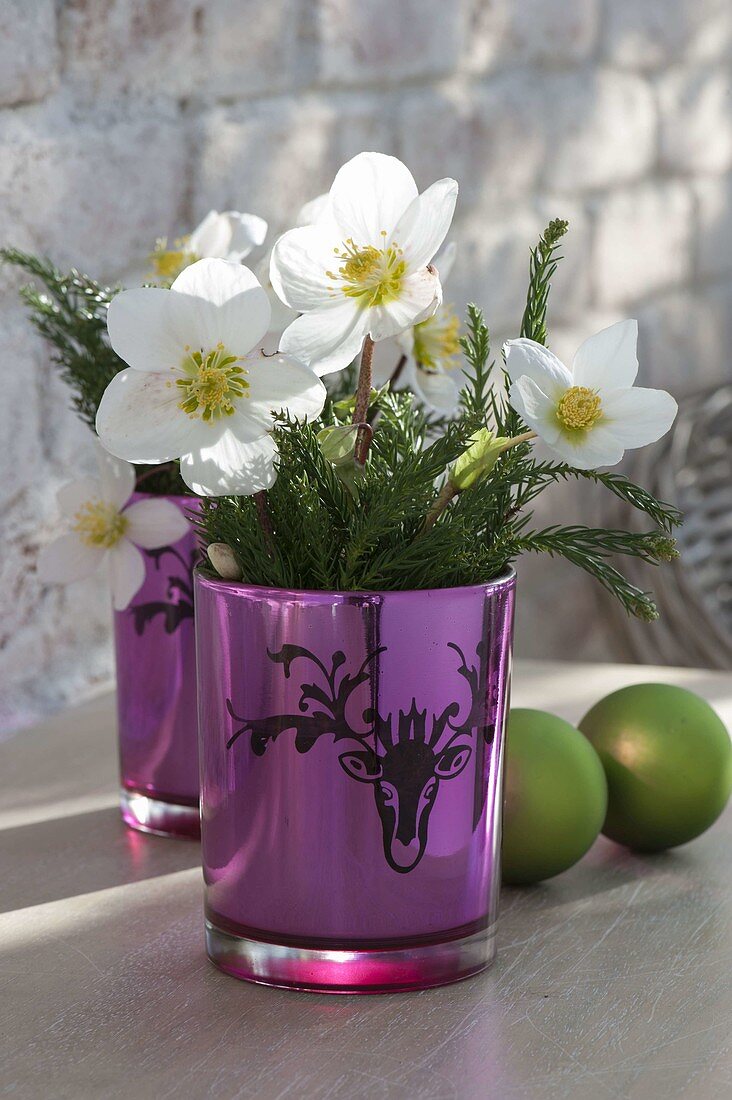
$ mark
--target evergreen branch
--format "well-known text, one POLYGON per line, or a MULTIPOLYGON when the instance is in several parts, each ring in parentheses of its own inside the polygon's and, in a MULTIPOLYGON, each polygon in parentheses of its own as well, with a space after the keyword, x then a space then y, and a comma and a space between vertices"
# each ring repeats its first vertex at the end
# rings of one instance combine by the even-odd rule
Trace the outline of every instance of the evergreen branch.
POLYGON ((531 256, 529 274, 529 285, 526 304, 521 324, 520 335, 543 345, 547 340, 546 315, 548 298, 551 282, 561 258, 557 254, 560 240, 567 233, 568 221, 560 219, 555 219, 549 223, 535 248, 531 250, 531 256))
POLYGON ((74 269, 65 275, 49 261, 14 249, 2 249, 0 255, 5 262, 19 267, 40 282, 45 289, 45 294, 31 285, 22 288, 20 294, 28 307, 31 321, 37 330, 54 348, 53 362, 59 366, 61 376, 71 389, 74 405, 80 417, 93 429, 99 403, 108 383, 125 365, 109 345, 106 327, 107 308, 116 291, 103 286, 74 269))
MULTIPOLYGON (((546 314, 551 283, 561 257, 557 254, 560 242, 568 228, 568 222, 561 219, 551 221, 530 254, 529 281, 525 308, 520 327, 520 336, 544 345, 547 341, 546 314)), ((520 433, 524 426, 518 414, 508 403, 508 391, 511 383, 508 375, 505 371, 504 402, 496 421, 500 434, 513 437, 520 433)))
POLYGON ((662 530, 669 533, 681 524, 683 519, 682 513, 672 504, 656 499, 651 493, 631 481, 625 474, 617 472, 577 469, 564 463, 543 462, 538 464, 529 459, 521 477, 521 483, 517 489, 517 506, 522 508, 526 506, 550 485, 560 480, 583 479, 604 486, 619 499, 646 516, 662 530))
POLYGON ((622 554, 638 558, 651 564, 656 564, 676 556, 673 540, 657 532, 634 535, 628 532, 595 530, 581 527, 551 527, 543 530, 527 532, 516 543, 517 552, 536 552, 561 556, 590 574, 611 594, 620 601, 628 613, 646 621, 652 621, 658 618, 657 608, 650 594, 639 589, 620 573, 607 559, 608 554, 622 554))
POLYGON ((601 484, 616 496, 635 509, 645 514, 663 530, 669 532, 680 525, 683 520, 683 515, 674 505, 658 500, 649 492, 631 481, 621 473, 604 472, 593 470, 575 470, 569 467, 566 471, 561 469, 556 474, 564 478, 568 476, 580 477, 601 484))
POLYGON ((467 306, 467 334, 460 338, 460 342, 468 366, 466 382, 461 392, 461 404, 464 416, 477 415, 484 418, 489 401, 490 387, 490 377, 493 364, 489 362, 490 354, 490 336, 481 310, 472 303, 467 306))

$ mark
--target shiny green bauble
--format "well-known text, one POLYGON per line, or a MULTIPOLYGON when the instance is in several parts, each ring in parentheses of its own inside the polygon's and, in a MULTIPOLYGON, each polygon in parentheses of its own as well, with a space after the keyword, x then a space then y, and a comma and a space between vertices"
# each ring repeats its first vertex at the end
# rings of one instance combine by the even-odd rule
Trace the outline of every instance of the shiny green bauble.
POLYGON ((628 686, 609 695, 592 707, 578 726, 598 752, 607 776, 609 797, 607 817, 602 832, 610 838, 637 851, 657 851, 683 844, 705 831, 723 811, 732 790, 732 747, 726 728, 710 705, 694 693, 676 686, 652 683, 628 686))
POLYGON ((596 840, 605 817, 607 802, 607 786, 602 766, 596 752, 577 729, 559 717, 537 710, 516 708, 511 710, 507 726, 504 796, 502 863, 504 882, 515 884, 534 883, 558 874, 576 863, 596 840))

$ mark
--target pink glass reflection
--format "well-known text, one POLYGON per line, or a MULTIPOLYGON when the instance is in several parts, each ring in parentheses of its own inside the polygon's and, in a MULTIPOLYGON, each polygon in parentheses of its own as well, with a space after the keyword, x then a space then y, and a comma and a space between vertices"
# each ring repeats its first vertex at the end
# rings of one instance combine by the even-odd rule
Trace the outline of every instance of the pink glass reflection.
POLYGON ((203 856, 209 953, 218 965, 237 976, 276 985, 339 992, 374 992, 440 984, 476 973, 492 961, 499 880, 501 781, 504 725, 509 679, 515 578, 512 573, 489 585, 460 589, 368 594, 289 592, 196 578, 203 856))
MULTIPOLYGON (((122 815, 128 825, 142 831, 177 836, 199 836, 196 673, 192 570, 197 552, 196 538, 193 529, 175 545, 144 551, 146 574, 144 584, 127 609, 114 613, 122 815)), ((197 499, 188 497, 169 497, 185 512, 197 508, 197 499)), ((143 499, 147 494, 135 494, 134 499, 143 499)))

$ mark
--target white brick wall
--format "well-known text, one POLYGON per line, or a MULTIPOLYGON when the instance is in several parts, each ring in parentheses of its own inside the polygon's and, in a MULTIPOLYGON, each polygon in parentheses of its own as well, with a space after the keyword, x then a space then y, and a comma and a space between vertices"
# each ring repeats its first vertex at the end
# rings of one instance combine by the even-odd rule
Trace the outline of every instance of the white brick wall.
MULTIPOLYGON (((528 249, 550 216, 569 216, 572 227, 551 308, 556 349, 568 356, 584 336, 622 316, 638 315, 641 325, 641 380, 679 390, 731 375, 727 351, 732 333, 732 4, 727 0, 270 0, 5 0, 0 6, 0 241, 38 250, 109 279, 141 266, 156 236, 185 231, 212 206, 254 209, 282 229, 302 202, 325 188, 340 163, 364 147, 395 153, 409 163, 422 186, 447 173, 460 178, 461 196, 455 235, 463 249, 447 295, 460 307, 470 297, 486 307, 498 342, 514 333, 523 307, 528 249)), ((0 331, 3 397, 0 420, 7 465, 0 491, 3 554, 0 558, 0 670, 3 724, 18 725, 109 676, 108 615, 101 581, 70 591, 42 591, 33 572, 36 550, 54 528, 54 489, 90 457, 89 435, 66 406, 65 394, 17 302, 18 275, 0 270, 0 331)), ((577 600, 590 609, 592 588, 558 562, 523 565, 518 649, 527 654, 606 655, 609 644, 596 614, 577 621, 577 600)), ((562 487, 542 510, 547 520, 582 517, 584 504, 574 487, 562 487)))
POLYGON ((670 288, 682 286, 690 281, 692 268, 693 203, 691 190, 685 182, 664 180, 648 182, 610 192, 596 199, 594 244, 592 254, 592 274, 597 300, 601 305, 630 309, 645 297, 670 288))
POLYGON ((5 0, 0 7, 0 105, 5 106, 40 100, 57 86, 59 57, 55 5, 53 0, 5 0))

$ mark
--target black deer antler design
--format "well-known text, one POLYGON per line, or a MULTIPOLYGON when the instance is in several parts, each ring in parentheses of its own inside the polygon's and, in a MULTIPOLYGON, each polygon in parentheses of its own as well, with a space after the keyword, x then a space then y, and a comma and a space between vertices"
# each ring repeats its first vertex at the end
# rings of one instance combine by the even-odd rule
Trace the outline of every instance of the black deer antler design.
POLYGON ((236 714, 229 698, 225 702, 231 716, 243 725, 227 740, 227 749, 243 734, 250 733, 252 750, 257 755, 263 755, 269 743, 288 730, 295 730, 295 747, 299 753, 308 753, 320 736, 331 733, 336 741, 348 738, 359 740, 369 735, 370 729, 363 732, 352 729, 346 717, 346 708, 349 698, 360 685, 369 679, 368 666, 384 649, 377 649, 368 655, 354 677, 345 672, 338 681, 338 673, 346 661, 345 653, 337 651, 332 655, 330 672, 318 657, 310 651, 297 645, 284 645, 278 652, 266 651, 269 659, 284 666, 285 677, 289 678, 293 661, 302 658, 312 662, 323 676, 328 686, 327 691, 314 683, 302 683, 298 713, 276 715, 260 719, 247 719, 236 714))
POLYGON ((149 623, 155 620, 157 616, 162 616, 165 632, 171 635, 187 619, 194 619, 194 601, 192 581, 192 572, 199 553, 194 549, 189 562, 173 547, 166 546, 144 551, 154 562, 156 570, 160 570, 162 559, 167 555, 174 557, 180 564, 184 572, 184 576, 168 575, 167 600, 157 600, 133 605, 128 609, 133 616, 136 633, 141 636, 149 623))
POLYGON ((441 782, 457 777, 466 767, 474 750, 468 738, 481 725, 484 702, 480 698, 478 670, 469 668, 459 647, 452 645, 462 659, 458 672, 471 688, 471 709, 463 722, 456 723, 462 707, 453 701, 438 715, 433 715, 428 729, 427 710, 420 710, 414 697, 408 711, 400 710, 395 721, 369 707, 362 713, 365 730, 354 729, 346 716, 346 706, 355 689, 369 679, 369 666, 384 648, 369 653, 354 677, 345 672, 338 676, 347 659, 341 650, 332 654, 330 670, 316 655, 301 646, 285 645, 276 653, 267 652, 270 660, 283 664, 287 678, 294 660, 302 657, 315 665, 328 686, 324 688, 314 683, 302 683, 298 713, 275 715, 259 719, 245 719, 236 713, 230 699, 225 700, 230 715, 241 725, 226 742, 229 749, 243 733, 250 733, 252 752, 261 757, 269 744, 285 731, 294 730, 296 751, 305 753, 325 734, 333 735, 335 743, 349 738, 360 746, 340 754, 339 761, 345 773, 358 782, 372 784, 382 830, 385 858, 393 871, 407 873, 419 864, 426 850, 429 820, 441 782))
POLYGON ((460 658, 461 663, 458 669, 459 674, 464 677, 470 686, 472 700, 470 712, 462 723, 450 727, 457 731, 466 732, 475 728, 479 730, 485 742, 491 745, 495 732, 495 724, 492 706, 497 702, 497 690, 493 688, 490 701, 491 705, 488 722, 483 721, 486 703, 485 663, 483 659, 485 652, 485 645, 482 641, 476 646, 477 666, 468 665, 462 649, 455 643, 450 642, 446 644, 457 653, 460 658))

